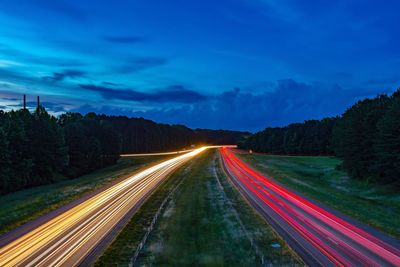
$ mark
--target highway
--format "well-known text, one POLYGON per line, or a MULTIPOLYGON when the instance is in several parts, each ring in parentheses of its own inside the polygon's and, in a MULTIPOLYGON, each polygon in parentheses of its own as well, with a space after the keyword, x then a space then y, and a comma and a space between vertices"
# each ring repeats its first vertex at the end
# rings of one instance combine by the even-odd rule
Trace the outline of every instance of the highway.
POLYGON ((180 154, 190 152, 194 150, 195 149, 192 149, 188 150, 184 150, 168 152, 150 153, 145 153, 127 154, 122 154, 119 156, 124 157, 135 157, 152 156, 170 155, 180 154))
POLYGON ((0 266, 75 266, 80 264, 132 209, 137 208, 143 201, 170 173, 202 152, 209 147, 202 147, 165 161, 142 171, 112 186, 58 215, 26 233, 11 240, 0 249, 0 266))
MULTIPOLYGON (((196 149, 188 149, 184 150, 174 151, 167 152, 149 153, 142 153, 126 154, 122 154, 119 156, 124 157, 136 157, 153 156, 172 155, 182 154, 185 153, 192 151, 196 149)), ((219 145, 211 146, 213 145, 208 145, 207 148, 217 148, 221 147, 232 148, 232 149, 238 147, 235 145, 223 145, 217 146, 219 145)))
POLYGON ((400 251, 398 243, 385 241, 375 232, 362 229, 357 225, 348 221, 345 217, 328 211, 317 204, 289 190, 272 179, 254 170, 241 160, 229 148, 221 148, 220 152, 224 169, 230 179, 260 214, 264 216, 281 235, 286 239, 289 244, 304 260, 308 265, 315 266, 400 266, 400 251))

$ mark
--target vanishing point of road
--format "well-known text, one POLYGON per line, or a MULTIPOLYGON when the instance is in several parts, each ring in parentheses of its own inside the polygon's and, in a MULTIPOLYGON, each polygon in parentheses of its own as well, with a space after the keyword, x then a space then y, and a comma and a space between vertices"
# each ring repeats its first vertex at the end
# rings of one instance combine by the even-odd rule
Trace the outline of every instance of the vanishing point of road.
MULTIPOLYGON (((273 180, 255 171, 238 158, 228 147, 222 147, 220 151, 224 169, 232 181, 249 201, 289 243, 310 266, 400 266, 400 252, 398 244, 385 236, 369 230, 337 213, 333 213, 315 202, 294 193, 273 180)), ((66 207, 58 214, 49 217, 43 216, 39 223, 33 227, 29 223, 20 227, 8 234, 6 242, 0 239, 0 266, 73 266, 88 263, 88 259, 100 246, 113 232, 121 222, 126 221, 156 187, 172 172, 208 148, 202 147, 179 155, 133 175, 98 192, 70 207, 66 207)))

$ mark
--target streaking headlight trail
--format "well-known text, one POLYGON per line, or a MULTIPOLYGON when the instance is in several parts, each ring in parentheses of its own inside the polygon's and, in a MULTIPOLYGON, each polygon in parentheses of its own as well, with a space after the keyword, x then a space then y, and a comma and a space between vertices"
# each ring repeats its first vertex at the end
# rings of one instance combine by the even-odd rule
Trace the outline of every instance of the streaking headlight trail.
POLYGON ((130 210, 141 203, 145 197, 173 171, 180 166, 210 147, 202 147, 157 164, 142 171, 114 185, 50 220, 31 231, 17 238, 0 249, 0 266, 73 266, 79 264, 130 210))

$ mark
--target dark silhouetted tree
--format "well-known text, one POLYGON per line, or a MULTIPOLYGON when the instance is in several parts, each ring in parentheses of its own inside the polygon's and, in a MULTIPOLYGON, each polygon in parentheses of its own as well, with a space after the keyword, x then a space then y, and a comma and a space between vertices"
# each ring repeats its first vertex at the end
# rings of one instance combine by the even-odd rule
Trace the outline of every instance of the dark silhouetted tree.
POLYGON ((387 111, 383 116, 378 123, 378 132, 375 145, 376 157, 376 162, 374 171, 381 182, 394 182, 400 185, 400 89, 391 97, 391 103, 387 111))

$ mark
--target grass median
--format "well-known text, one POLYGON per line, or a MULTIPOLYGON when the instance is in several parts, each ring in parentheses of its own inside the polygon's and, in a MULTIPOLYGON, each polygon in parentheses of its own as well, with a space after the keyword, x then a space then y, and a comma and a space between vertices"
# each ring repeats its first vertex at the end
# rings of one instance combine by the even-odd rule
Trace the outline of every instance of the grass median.
POLYGON ((166 156, 152 156, 148 157, 125 157, 120 159, 116 165, 110 166, 81 177, 71 180, 65 180, 53 184, 45 185, 23 190, 5 195, 0 196, 0 234, 3 234, 31 220, 47 213, 80 197, 85 194, 93 191, 117 179, 127 176, 144 167, 155 163, 166 158, 166 156))
POLYGON ((381 230, 396 238, 400 238, 400 195, 396 189, 390 186, 386 186, 371 184, 361 181, 350 179, 345 172, 336 169, 336 167, 341 161, 332 157, 297 156, 284 156, 252 154, 237 154, 246 162, 253 166, 257 169, 285 185, 313 199, 325 204, 358 220, 381 230))
POLYGON ((185 179, 175 193, 157 222, 155 227, 139 256, 134 266, 259 266, 264 258, 264 263, 276 265, 302 265, 302 263, 294 253, 274 231, 248 204, 220 171, 216 154, 216 150, 209 150, 194 160, 188 169, 179 171, 173 175, 174 179, 185 179))

